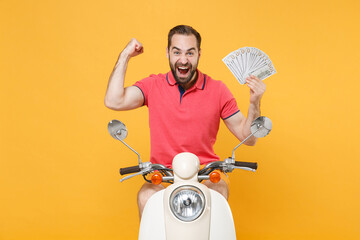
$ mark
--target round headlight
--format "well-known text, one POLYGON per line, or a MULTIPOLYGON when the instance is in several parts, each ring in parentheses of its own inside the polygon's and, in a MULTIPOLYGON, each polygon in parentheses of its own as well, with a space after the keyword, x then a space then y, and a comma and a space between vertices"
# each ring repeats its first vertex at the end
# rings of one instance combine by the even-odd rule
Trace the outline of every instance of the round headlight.
POLYGON ((170 207, 173 214, 179 219, 183 221, 189 222, 194 220, 198 218, 204 210, 205 206, 205 197, 201 190, 193 186, 181 186, 173 191, 170 197, 170 207))

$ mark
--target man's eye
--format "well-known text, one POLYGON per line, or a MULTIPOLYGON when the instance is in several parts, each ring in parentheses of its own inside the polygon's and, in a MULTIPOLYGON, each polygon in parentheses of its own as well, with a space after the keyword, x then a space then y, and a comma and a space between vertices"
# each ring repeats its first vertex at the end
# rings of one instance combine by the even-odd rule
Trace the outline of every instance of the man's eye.
POLYGON ((176 55, 180 54, 180 52, 176 51, 173 53, 176 55))
POLYGON ((194 55, 194 53, 192 52, 188 52, 187 55, 190 56, 194 55))

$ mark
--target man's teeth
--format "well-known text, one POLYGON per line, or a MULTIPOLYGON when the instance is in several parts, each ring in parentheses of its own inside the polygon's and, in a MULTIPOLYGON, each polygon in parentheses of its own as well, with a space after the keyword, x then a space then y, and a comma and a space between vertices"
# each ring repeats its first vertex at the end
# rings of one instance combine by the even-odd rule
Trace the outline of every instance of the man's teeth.
POLYGON ((179 69, 183 70, 187 70, 189 68, 185 67, 179 67, 179 69))

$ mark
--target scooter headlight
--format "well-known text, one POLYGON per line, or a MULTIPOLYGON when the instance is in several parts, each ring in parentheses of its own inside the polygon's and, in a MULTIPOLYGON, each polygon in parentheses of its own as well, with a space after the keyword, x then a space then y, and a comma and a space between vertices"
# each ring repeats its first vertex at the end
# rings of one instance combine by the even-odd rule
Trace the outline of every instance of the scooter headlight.
POLYGON ((203 211, 205 207, 205 198, 203 193, 197 188, 193 186, 181 186, 173 191, 170 197, 170 207, 173 214, 179 219, 183 221, 188 222, 192 221, 196 219, 200 216, 203 211))

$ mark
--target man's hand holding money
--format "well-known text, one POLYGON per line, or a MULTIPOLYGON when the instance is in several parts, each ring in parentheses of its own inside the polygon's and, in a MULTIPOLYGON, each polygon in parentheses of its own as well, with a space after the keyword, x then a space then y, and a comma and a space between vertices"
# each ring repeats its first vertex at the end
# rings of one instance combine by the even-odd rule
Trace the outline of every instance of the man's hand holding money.
POLYGON ((250 89, 250 103, 255 104, 259 104, 260 101, 263 94, 264 94, 266 87, 265 83, 254 75, 250 75, 250 76, 246 78, 246 83, 247 85, 250 89))

